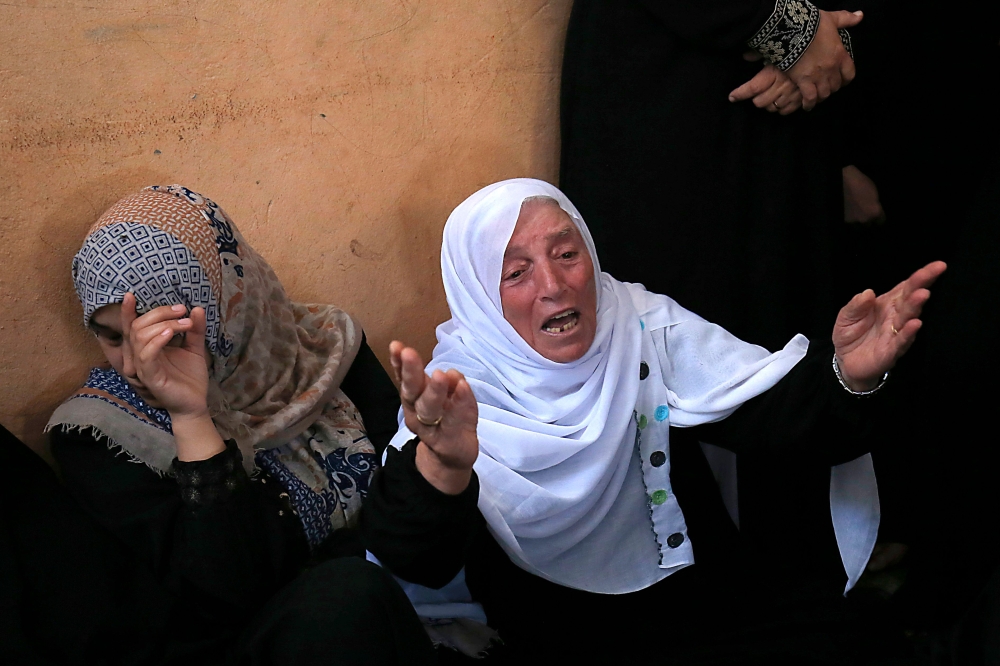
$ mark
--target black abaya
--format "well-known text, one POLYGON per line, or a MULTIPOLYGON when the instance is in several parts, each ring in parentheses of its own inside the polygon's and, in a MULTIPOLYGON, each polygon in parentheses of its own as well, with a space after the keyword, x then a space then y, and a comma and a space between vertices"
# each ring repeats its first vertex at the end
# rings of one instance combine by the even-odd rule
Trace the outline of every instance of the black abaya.
POLYGON ((431 644, 406 596, 389 574, 377 566, 355 557, 332 558, 305 572, 270 599, 265 596, 243 616, 206 618, 201 607, 212 603, 207 594, 172 589, 120 541, 93 520, 72 499, 45 463, 1 427, 0 450, 7 471, 0 492, 4 511, 0 518, 0 620, 0 662, 42 666, 74 664, 147 664, 189 666, 217 664, 358 666, 365 665, 430 665, 436 663, 431 644))
POLYGON ((664 293, 742 339, 776 350, 797 333, 826 338, 837 309, 830 297, 831 236, 843 218, 839 156, 825 130, 826 108, 784 117, 758 109, 748 102, 729 103, 728 92, 751 78, 762 66, 741 59, 747 41, 775 8, 774 1, 726 0, 709 4, 645 0, 578 0, 574 5, 567 36, 562 85, 562 154, 560 186, 582 213, 594 235, 603 269, 625 281, 640 282, 653 292, 664 293))
MULTIPOLYGON (((807 113, 779 116, 754 107, 750 102, 730 103, 727 94, 758 72, 762 64, 743 61, 746 43, 776 8, 774 0, 720 0, 706 4, 668 0, 576 0, 568 29, 562 81, 562 157, 560 186, 580 210, 594 236, 603 269, 623 281, 640 282, 653 292, 663 293, 744 340, 776 351, 798 332, 816 340, 828 339, 840 304, 834 280, 850 282, 850 277, 834 273, 834 241, 843 217, 840 138, 831 131, 836 115, 832 100, 807 113)), ((788 468, 779 460, 743 455, 738 458, 740 532, 763 562, 783 558, 788 579, 837 574, 837 554, 828 507, 829 469, 821 466, 788 468), (800 525, 797 530, 778 530, 778 525, 800 525)), ((851 294, 867 286, 850 284, 851 294)))
POLYGON ((840 389, 829 366, 830 345, 814 345, 807 356, 772 389, 749 401, 723 421, 687 429, 670 428, 671 485, 683 512, 697 563, 645 589, 625 594, 595 594, 558 585, 522 570, 512 563, 487 529, 477 506, 479 487, 476 475, 460 495, 445 495, 425 480, 415 466, 416 440, 397 451, 391 448, 384 468, 377 473, 362 513, 362 529, 367 548, 403 580, 441 588, 465 565, 467 585, 508 647, 504 656, 512 664, 586 663, 753 664, 761 663, 844 664, 877 663, 898 648, 904 656, 900 635, 892 639, 878 619, 855 615, 841 593, 845 577, 841 568, 838 591, 813 584, 791 588, 776 574, 781 562, 759 565, 745 557, 696 440, 708 436, 739 452, 766 451, 801 464, 811 461, 828 466, 856 457, 866 444, 867 416, 875 403, 858 400, 840 389), (813 434, 812 446, 800 447, 803 432, 813 434))

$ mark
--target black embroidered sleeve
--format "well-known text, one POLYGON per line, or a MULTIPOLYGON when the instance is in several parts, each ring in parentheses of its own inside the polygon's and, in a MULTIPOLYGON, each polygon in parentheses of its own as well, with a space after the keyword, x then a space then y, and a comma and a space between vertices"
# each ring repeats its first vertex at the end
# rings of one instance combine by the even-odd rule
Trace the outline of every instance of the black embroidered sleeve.
POLYGON ((242 487, 249 481, 242 464, 242 455, 234 440, 226 440, 226 450, 206 460, 189 462, 182 462, 175 458, 172 463, 171 472, 180 487, 182 501, 190 508, 206 507, 218 502, 227 500, 236 490, 242 487))
MULTIPOLYGON (((818 29, 820 18, 820 10, 808 0, 777 0, 774 11, 765 23, 747 42, 749 47, 757 51, 781 71, 786 71, 796 63, 812 42, 818 29)), ((839 33, 844 46, 853 59, 850 37, 847 31, 842 29, 839 33)))

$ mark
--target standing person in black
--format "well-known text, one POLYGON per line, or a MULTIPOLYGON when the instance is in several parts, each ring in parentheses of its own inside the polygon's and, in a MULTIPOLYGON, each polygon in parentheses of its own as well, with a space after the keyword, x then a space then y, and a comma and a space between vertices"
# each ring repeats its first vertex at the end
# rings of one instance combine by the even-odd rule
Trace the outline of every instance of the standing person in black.
MULTIPOLYGON (((745 562, 696 440, 707 435, 736 451, 762 451, 801 464, 836 465, 864 453, 867 414, 878 402, 859 399, 881 388, 887 370, 909 347, 921 324, 916 318, 944 264, 931 264, 885 295, 859 294, 839 313, 831 345, 797 336, 775 354, 743 342, 665 297, 602 273, 589 233, 578 211, 558 189, 539 180, 517 179, 494 184, 472 195, 453 212, 444 229, 442 273, 452 318, 437 328, 438 344, 426 374, 418 353, 395 341, 389 351, 399 376, 405 425, 394 437, 362 513, 362 528, 367 548, 399 578, 440 589, 464 567, 470 591, 507 644, 511 664, 611 660, 622 663, 868 663, 891 654, 876 617, 858 623, 846 613, 842 594, 790 592, 774 574, 781 562, 745 562)), ((878 513, 867 512, 840 523, 845 562, 856 577, 874 544, 878 513)), ((870 470, 852 469, 849 502, 875 495, 870 470)), ((840 499, 833 495, 830 508, 838 516, 840 499)))
MULTIPOLYGON (((803 105, 807 110, 854 77, 849 36, 836 30, 855 25, 861 17, 845 12, 824 12, 806 0, 723 0, 703 2, 664 0, 578 0, 574 5, 567 34, 562 79, 561 114, 562 143, 560 185, 589 221, 604 268, 617 277, 670 296, 741 338, 774 350, 796 332, 822 337, 840 302, 837 242, 842 221, 842 139, 835 133, 837 117, 829 105, 816 106, 812 112, 786 114, 796 106, 781 98, 760 108, 747 102, 731 102, 730 92, 757 74, 785 75, 804 92, 803 105), (749 49, 773 62, 762 69, 741 57, 749 49)), ((829 520, 823 466, 787 468, 781 461, 747 454, 738 457, 740 533, 765 562, 782 556, 789 580, 822 576, 833 586, 842 576, 829 520), (802 529, 779 534, 776 525, 799 523, 802 529)))
POLYGON ((852 161, 868 179, 866 199, 885 211, 882 224, 853 224, 844 229, 844 271, 883 288, 898 268, 934 255, 949 261, 949 275, 937 285, 921 343, 897 377, 901 387, 890 396, 877 436, 884 444, 874 457, 883 501, 881 538, 885 545, 870 567, 894 582, 890 608, 927 651, 950 656, 956 664, 1000 663, 998 622, 1000 544, 994 474, 1000 455, 990 436, 993 406, 999 397, 996 384, 997 302, 991 291, 998 279, 1000 200, 1000 125, 997 121, 994 86, 983 83, 1000 80, 1000 4, 980 3, 960 34, 962 66, 941 58, 920 58, 916 68, 913 36, 925 17, 940 7, 928 1, 862 0, 866 20, 854 30, 857 57, 865 69, 843 97, 852 161), (946 81, 950 89, 963 91, 957 100, 940 103, 915 103, 910 94, 930 81, 946 81), (921 418, 929 402, 936 404, 931 418, 921 418))
POLYGON ((20 599, 56 608, 59 614, 84 612, 93 630, 70 635, 26 622, 40 652, 58 661, 152 664, 432 664, 431 644, 401 589, 384 571, 366 561, 355 523, 379 456, 394 429, 399 396, 350 315, 334 306, 292 303, 268 264, 251 248, 219 206, 187 188, 154 186, 120 200, 95 223, 74 260, 73 275, 87 327, 93 331, 110 366, 93 369, 86 383, 54 412, 48 424, 53 452, 67 489, 88 517, 81 527, 65 528, 79 514, 46 509, 60 489, 49 479, 32 490, 40 500, 21 503, 9 517, 24 583, 20 599), (36 583, 38 570, 71 568, 78 560, 82 585, 97 590, 92 603, 67 607, 74 594, 54 595, 36 583), (66 545, 39 550, 26 533, 42 530, 48 543, 66 545), (89 536, 77 558, 69 534, 81 531, 89 536), (93 561, 122 562, 119 571, 89 570, 93 561), (141 639, 128 630, 129 620, 144 618, 141 639))

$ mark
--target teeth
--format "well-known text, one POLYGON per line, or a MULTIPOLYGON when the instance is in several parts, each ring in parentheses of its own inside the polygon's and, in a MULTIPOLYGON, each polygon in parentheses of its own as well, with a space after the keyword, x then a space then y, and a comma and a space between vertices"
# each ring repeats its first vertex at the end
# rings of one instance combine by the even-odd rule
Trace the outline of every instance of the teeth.
MULTIPOLYGON (((552 333, 558 333, 570 330, 578 324, 578 320, 574 319, 561 326, 557 327, 544 327, 544 331, 552 333)), ((553 318, 556 319, 560 319, 563 317, 553 318)))

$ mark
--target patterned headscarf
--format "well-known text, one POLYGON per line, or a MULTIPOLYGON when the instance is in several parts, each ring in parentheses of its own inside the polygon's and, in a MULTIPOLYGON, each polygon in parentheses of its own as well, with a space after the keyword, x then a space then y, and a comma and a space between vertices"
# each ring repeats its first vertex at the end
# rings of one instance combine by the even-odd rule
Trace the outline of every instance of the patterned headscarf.
MULTIPOLYGON (((108 304, 122 302, 125 292, 134 292, 139 314, 164 305, 181 304, 206 309, 206 343, 211 355, 209 406, 220 435, 237 441, 249 469, 255 461, 285 483, 292 499, 323 506, 312 536, 343 525, 358 509, 373 469, 374 449, 365 435, 359 413, 339 387, 361 344, 361 329, 347 313, 333 306, 292 303, 269 265, 248 245, 222 208, 185 186, 151 186, 116 203, 97 220, 73 262, 73 277, 87 326, 95 311, 108 304)), ((114 370, 94 369, 86 385, 55 411, 47 427, 91 428, 158 472, 167 472, 176 453, 168 414, 145 403, 114 370)))

